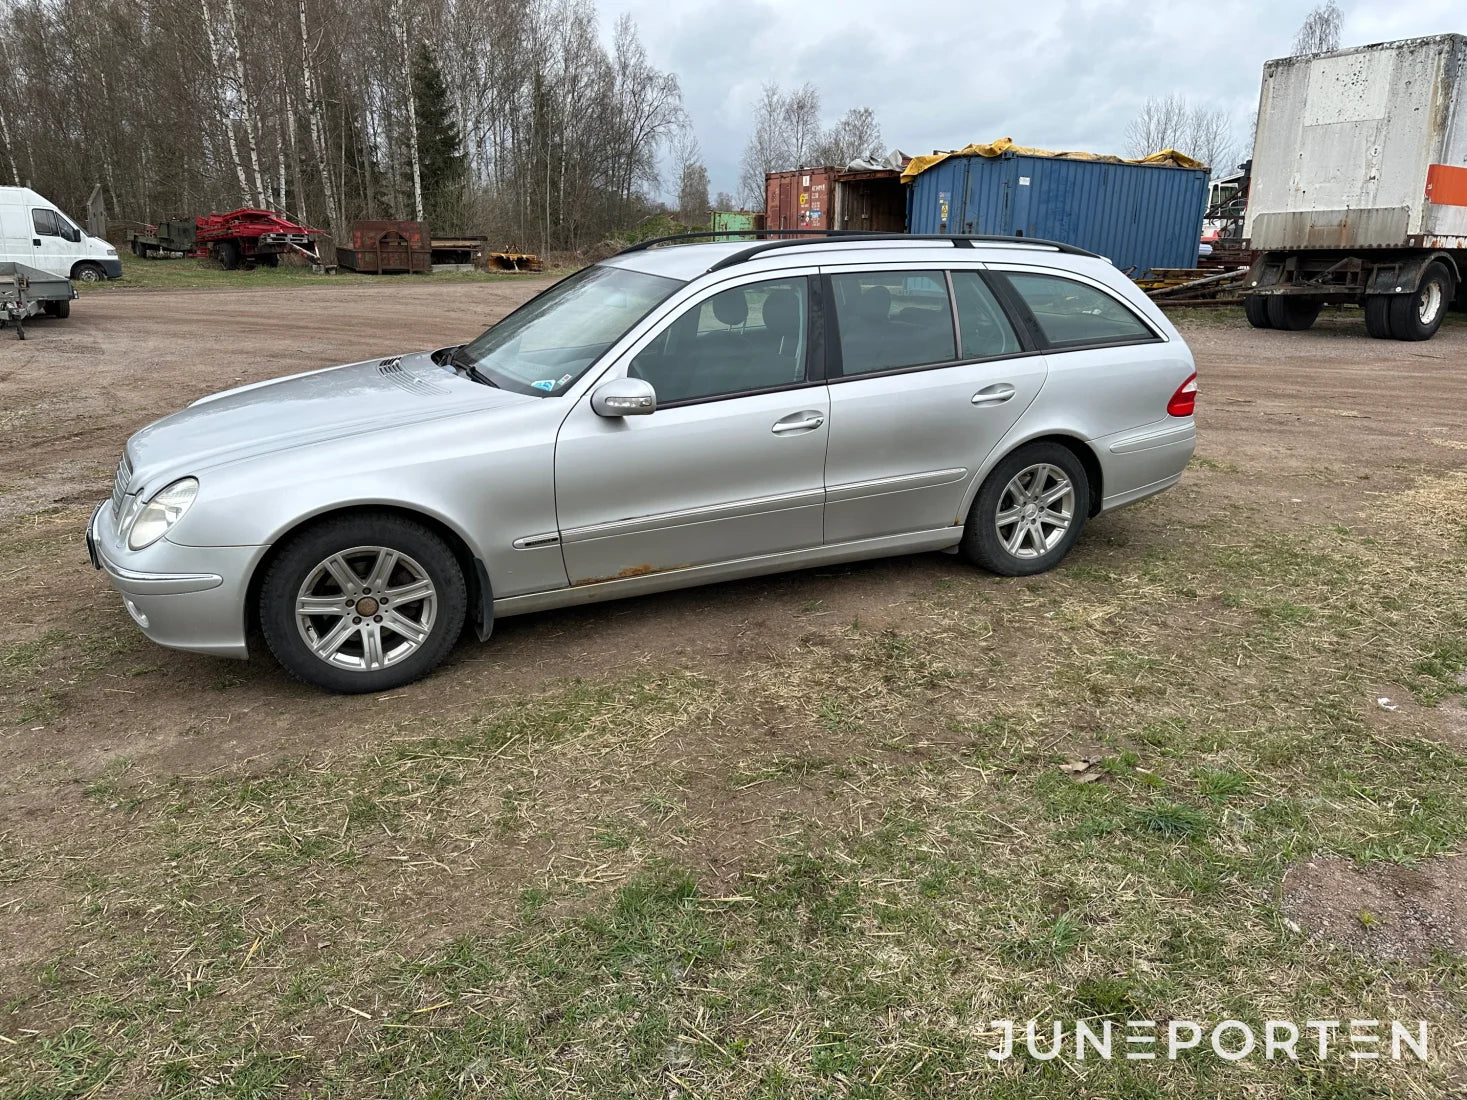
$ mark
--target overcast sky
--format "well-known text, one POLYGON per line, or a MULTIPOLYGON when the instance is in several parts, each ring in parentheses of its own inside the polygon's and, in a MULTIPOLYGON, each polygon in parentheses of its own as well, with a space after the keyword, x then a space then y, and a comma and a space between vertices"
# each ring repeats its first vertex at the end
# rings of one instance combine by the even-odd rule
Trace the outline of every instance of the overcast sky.
MULTIPOLYGON (((597 0, 608 42, 612 23, 623 11, 632 14, 654 65, 677 74, 711 176, 711 192, 737 192, 738 161, 751 129, 752 109, 762 84, 772 80, 787 88, 810 80, 820 89, 826 126, 852 106, 871 106, 882 125, 884 144, 912 155, 1010 136, 1019 144, 1055 149, 1123 153, 1125 127, 1148 96, 1174 93, 1226 108, 1235 119, 1239 143, 1249 138, 1264 60, 1287 55, 1295 31, 1316 0, 786 0, 597 0)), ((1446 32, 1467 32, 1467 5, 1461 0, 1341 0, 1344 46, 1446 32)))

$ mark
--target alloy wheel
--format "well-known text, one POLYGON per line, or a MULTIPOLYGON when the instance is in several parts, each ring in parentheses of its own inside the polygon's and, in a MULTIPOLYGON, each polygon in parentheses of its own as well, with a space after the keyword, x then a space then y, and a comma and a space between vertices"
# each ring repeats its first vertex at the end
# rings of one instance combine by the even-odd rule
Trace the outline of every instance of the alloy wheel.
POLYGON ((1008 552, 1016 557, 1030 559, 1044 556, 1063 538, 1074 518, 1075 488, 1063 470, 1051 464, 1041 463, 1022 469, 1008 482, 999 499, 995 525, 1000 541, 1008 552))
POLYGON ((432 633, 438 610, 438 593, 427 571, 414 558, 388 547, 359 546, 336 553, 316 565, 307 575, 295 598, 295 622, 302 638, 315 657, 337 668, 364 672, 382 669, 399 663, 419 650, 432 633))

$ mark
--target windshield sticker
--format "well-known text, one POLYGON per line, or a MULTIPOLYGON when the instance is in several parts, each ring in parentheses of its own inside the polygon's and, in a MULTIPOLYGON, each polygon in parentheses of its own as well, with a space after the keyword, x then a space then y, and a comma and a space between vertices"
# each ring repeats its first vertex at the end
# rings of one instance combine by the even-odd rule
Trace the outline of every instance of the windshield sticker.
POLYGON ((555 385, 562 386, 569 382, 572 378, 572 374, 568 373, 560 378, 555 385))
POLYGON ((557 383, 552 380, 538 380, 531 383, 532 387, 544 391, 553 391, 557 383))

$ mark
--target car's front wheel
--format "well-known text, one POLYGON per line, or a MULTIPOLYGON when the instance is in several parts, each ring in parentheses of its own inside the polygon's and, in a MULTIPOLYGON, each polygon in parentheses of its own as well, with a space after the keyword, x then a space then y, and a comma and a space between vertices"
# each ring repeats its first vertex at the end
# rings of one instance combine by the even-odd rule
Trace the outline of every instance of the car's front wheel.
POLYGON ((1019 448, 996 466, 979 490, 966 521, 960 552, 971 562, 1001 576, 1025 576, 1044 572, 1058 564, 1075 544, 1089 514, 1090 490, 1083 464, 1069 448, 1056 443, 1039 442, 1019 448))
POLYGON ((444 659, 460 635, 466 616, 467 589, 462 569, 449 546, 434 531, 408 518, 390 514, 355 514, 322 521, 291 538, 271 561, 260 590, 260 623, 269 648, 285 669, 304 681, 331 691, 354 694, 388 690, 421 678, 444 659))

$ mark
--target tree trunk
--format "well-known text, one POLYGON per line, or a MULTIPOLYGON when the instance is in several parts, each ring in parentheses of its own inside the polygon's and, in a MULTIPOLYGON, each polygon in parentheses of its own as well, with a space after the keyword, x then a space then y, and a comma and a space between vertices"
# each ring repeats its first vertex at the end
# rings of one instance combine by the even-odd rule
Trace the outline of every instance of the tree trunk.
POLYGON ((207 0, 200 0, 211 61, 215 74, 215 89, 221 109, 230 157, 235 169, 242 202, 249 202, 250 190, 231 117, 222 72, 220 67, 218 43, 214 30, 213 16, 207 0))
POLYGON ((393 17, 401 63, 405 74, 406 100, 408 119, 408 141, 410 154, 415 220, 424 221, 424 213, 417 123, 416 99, 412 76, 412 59, 410 55, 405 8, 405 0, 396 0, 393 6, 393 17))
POLYGON ((254 115, 246 81, 240 41, 238 18, 234 0, 225 0, 225 11, 231 40, 235 80, 242 124, 249 155, 254 185, 255 206, 262 207, 267 205, 265 177, 262 173, 254 115))
POLYGON ((325 117, 315 79, 308 34, 306 0, 299 0, 299 19, 302 73, 312 149, 322 183, 328 226, 334 239, 341 240, 339 211, 331 166, 325 117))
POLYGON ((20 177, 9 130, 3 111, 0 111, 0 141, 4 144, 11 177, 16 186, 20 185, 20 177))

